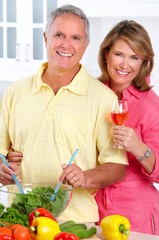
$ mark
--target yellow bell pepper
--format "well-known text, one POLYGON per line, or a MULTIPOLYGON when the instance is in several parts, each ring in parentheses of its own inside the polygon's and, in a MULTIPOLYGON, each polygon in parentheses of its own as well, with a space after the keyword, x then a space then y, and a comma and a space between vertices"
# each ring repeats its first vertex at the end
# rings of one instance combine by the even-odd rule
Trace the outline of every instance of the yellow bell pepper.
POLYGON ((56 235, 61 232, 58 224, 55 220, 45 217, 38 217, 34 219, 30 228, 31 228, 32 232, 32 236, 31 236, 33 240, 53 240, 55 236, 56 235))
POLYGON ((119 215, 110 215, 105 217, 101 220, 100 225, 102 229, 102 235, 105 240, 124 240, 128 239, 128 238, 130 234, 130 224, 129 220, 125 216, 119 215))

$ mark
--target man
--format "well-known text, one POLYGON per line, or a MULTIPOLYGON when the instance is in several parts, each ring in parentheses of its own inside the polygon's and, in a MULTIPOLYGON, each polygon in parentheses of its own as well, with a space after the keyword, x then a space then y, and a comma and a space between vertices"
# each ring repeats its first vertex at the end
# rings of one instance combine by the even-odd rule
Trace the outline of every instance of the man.
POLYGON ((97 80, 91 77, 80 63, 82 57, 89 43, 89 22, 83 11, 78 8, 71 5, 65 5, 52 12, 51 19, 48 23, 44 35, 48 58, 48 62, 43 64, 35 75, 16 82, 7 90, 3 100, 0 121, 0 153, 7 155, 12 144, 14 151, 22 153, 23 158, 19 168, 18 156, 17 159, 17 164, 10 163, 13 169, 9 169, 1 163, 1 179, 2 183, 8 182, 12 181, 11 175, 13 171, 17 174, 19 173, 19 178, 24 182, 39 182, 56 183, 60 175, 63 180, 74 187, 72 199, 68 207, 61 217, 62 220, 70 219, 80 222, 94 222, 98 221, 98 209, 94 199, 95 189, 107 186, 115 182, 120 180, 124 177, 127 161, 124 150, 112 149, 112 139, 111 134, 112 124, 109 118, 111 110, 112 102, 116 97, 114 93, 97 80), (74 163, 67 167, 66 164, 77 147, 79 151, 75 158, 74 163))

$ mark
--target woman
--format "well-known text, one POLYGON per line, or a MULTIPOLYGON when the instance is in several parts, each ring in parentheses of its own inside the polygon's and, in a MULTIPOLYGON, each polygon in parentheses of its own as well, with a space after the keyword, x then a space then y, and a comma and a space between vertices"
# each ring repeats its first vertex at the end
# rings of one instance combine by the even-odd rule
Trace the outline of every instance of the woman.
POLYGON ((159 142, 158 138, 159 134, 159 98, 149 85, 147 76, 150 76, 154 62, 153 58, 154 54, 149 36, 145 29, 141 25, 134 21, 125 20, 120 22, 110 31, 101 44, 99 54, 99 65, 102 73, 99 79, 116 93, 118 99, 127 100, 129 109, 128 116, 124 126, 114 126, 113 131, 113 137, 114 141, 122 146, 126 149, 129 163, 125 179, 123 181, 103 189, 98 190, 95 198, 98 204, 99 210, 100 220, 107 215, 116 214, 124 215, 129 218, 131 225, 131 230, 146 233, 159 235, 159 193, 153 185, 153 182, 159 182, 159 142))

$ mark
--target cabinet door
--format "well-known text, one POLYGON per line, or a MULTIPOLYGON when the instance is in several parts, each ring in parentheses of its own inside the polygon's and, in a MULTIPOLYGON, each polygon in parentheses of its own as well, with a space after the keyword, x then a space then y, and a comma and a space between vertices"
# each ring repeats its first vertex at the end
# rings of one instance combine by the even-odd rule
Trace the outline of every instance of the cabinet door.
POLYGON ((17 59, 16 47, 18 39, 17 40, 18 20, 17 8, 18 10, 17 1, 15 0, 0 0, 0 65, 2 69, 4 71, 8 69, 8 64, 10 64, 11 68, 11 69, 15 69, 16 65, 17 59))
POLYGON ((21 35, 23 32, 23 39, 21 40, 23 52, 22 56, 22 61, 24 61, 24 68, 25 66, 24 72, 29 73, 29 72, 33 72, 38 68, 41 63, 47 60, 47 56, 46 53, 44 40, 43 35, 44 29, 45 31, 46 24, 52 10, 54 10, 57 6, 56 1, 54 0, 22 0, 24 1, 19 0, 21 5, 21 9, 23 9, 23 16, 19 17, 22 19, 24 15, 25 16, 23 24, 23 27, 21 24, 20 33, 18 30, 18 39, 21 39, 21 35))
POLYGON ((44 41, 43 36, 43 32, 45 28, 47 20, 49 16, 51 11, 57 7, 56 0, 0 0, 0 69, 1 73, 0 80, 13 81, 17 79, 25 76, 32 73, 38 68, 41 63, 47 60, 44 41))

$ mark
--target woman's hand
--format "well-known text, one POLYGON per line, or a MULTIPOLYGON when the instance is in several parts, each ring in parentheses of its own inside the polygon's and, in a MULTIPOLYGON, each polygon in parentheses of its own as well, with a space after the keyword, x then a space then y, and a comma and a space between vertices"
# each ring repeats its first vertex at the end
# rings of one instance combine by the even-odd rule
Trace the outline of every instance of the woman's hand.
POLYGON ((118 143, 119 144, 123 147, 125 148, 125 150, 136 156, 138 155, 137 151, 140 147, 144 147, 145 149, 145 145, 141 140, 135 131, 135 130, 129 127, 117 125, 116 124, 113 128, 113 138, 114 142, 118 143))
MULTIPOLYGON (((121 126, 117 125, 113 127, 113 137, 114 141, 118 143, 125 148, 125 150, 129 152, 133 155, 134 155, 136 159, 138 159, 144 156, 144 155, 147 150, 148 146, 141 140, 137 134, 134 129, 125 126, 121 126)), ((147 172, 149 174, 151 174, 153 170, 155 165, 156 159, 155 153, 152 151, 150 157, 139 162, 141 163, 141 164, 147 172)))

